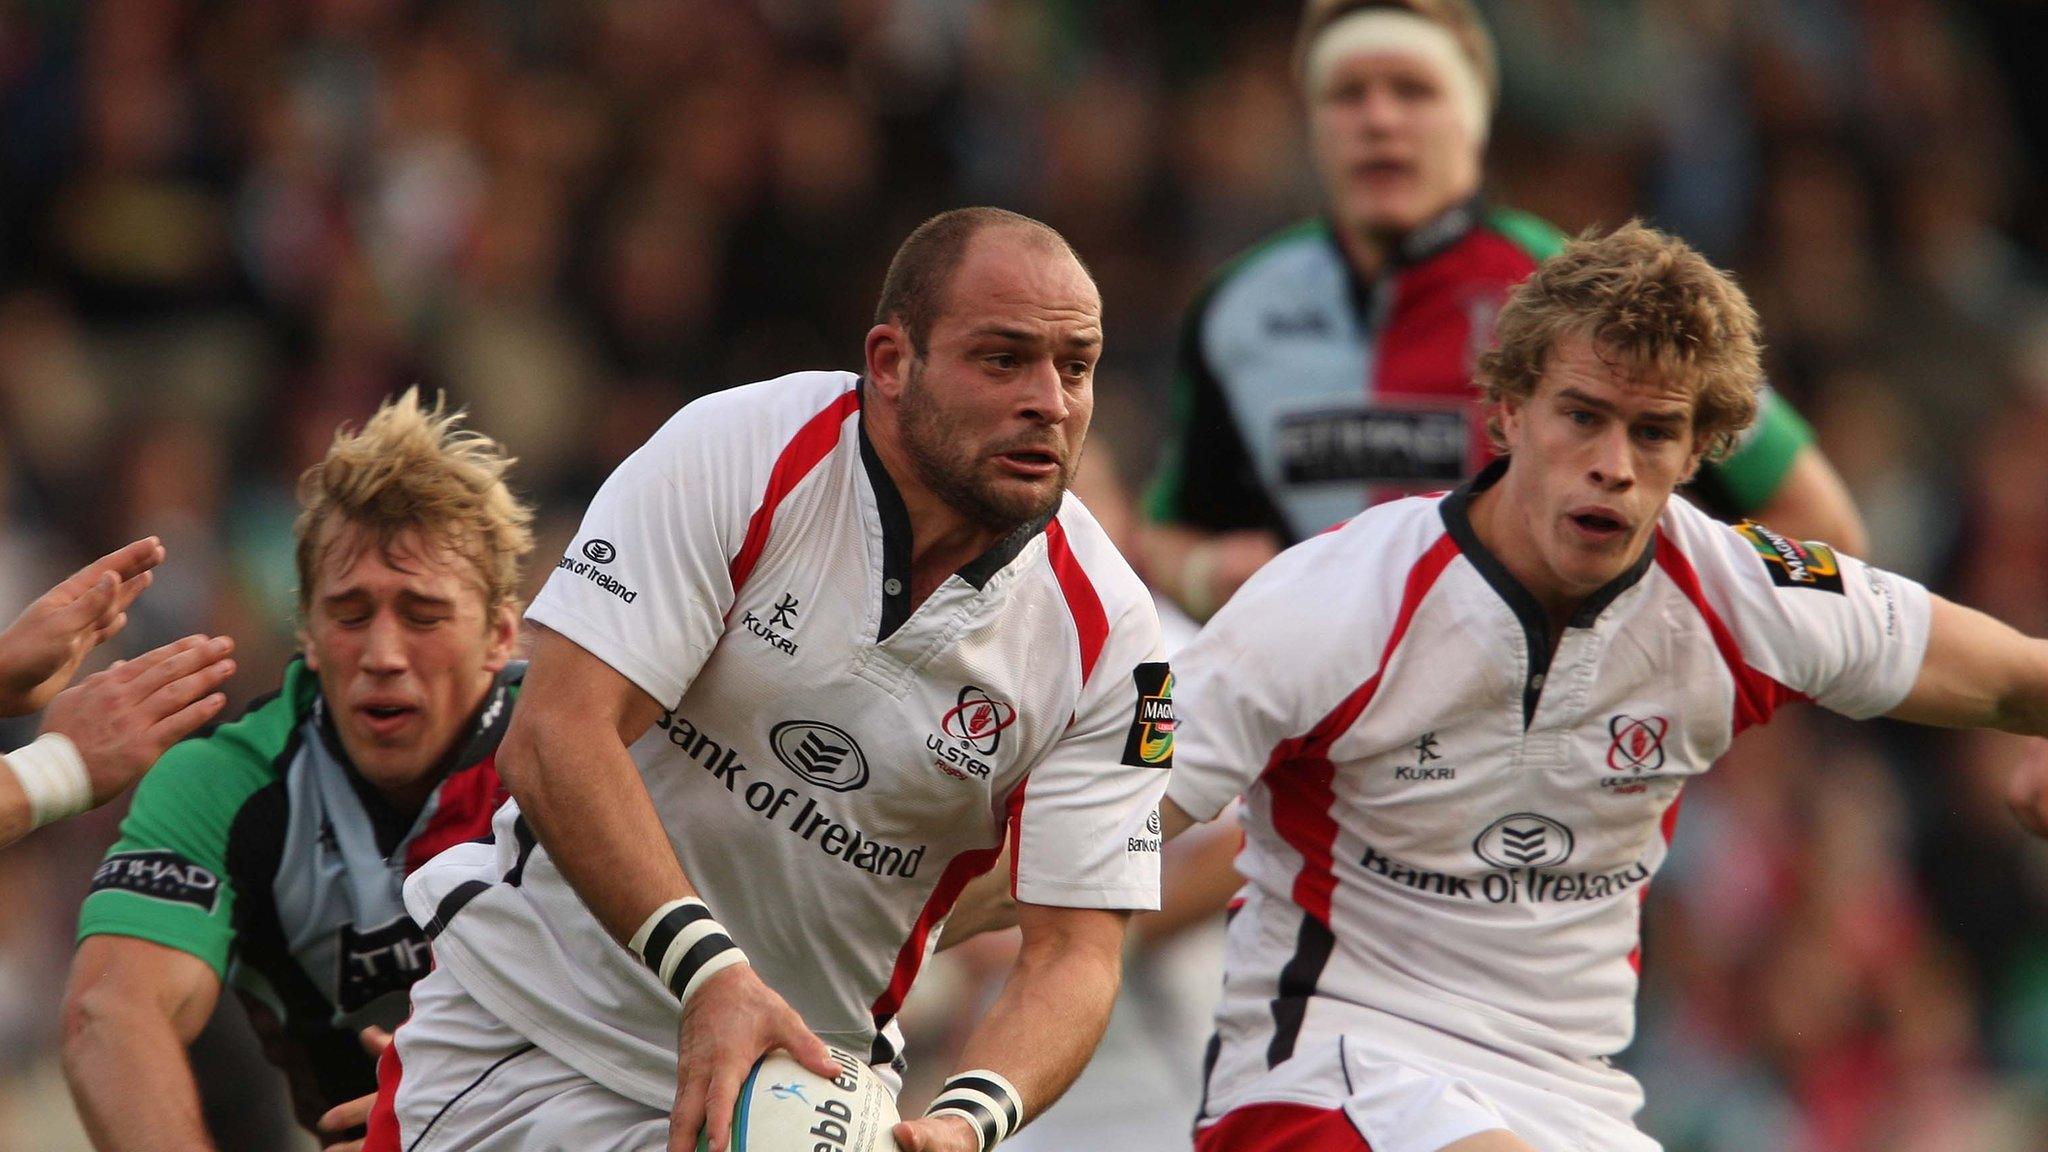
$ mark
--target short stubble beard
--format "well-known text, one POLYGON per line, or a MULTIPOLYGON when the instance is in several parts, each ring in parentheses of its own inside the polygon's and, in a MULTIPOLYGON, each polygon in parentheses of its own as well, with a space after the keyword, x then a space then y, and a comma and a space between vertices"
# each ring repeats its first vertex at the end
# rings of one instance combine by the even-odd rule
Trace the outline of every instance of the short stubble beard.
POLYGON ((946 504, 978 527, 1002 534, 1051 514, 1059 505, 1072 478, 1072 460, 1060 450, 1056 437, 1051 442, 1025 441, 997 449, 1035 448, 1058 456, 1057 485, 1043 498, 1031 489, 1011 493, 983 475, 979 446, 970 440, 925 387, 925 368, 921 357, 911 359, 899 410, 902 443, 919 480, 946 504))

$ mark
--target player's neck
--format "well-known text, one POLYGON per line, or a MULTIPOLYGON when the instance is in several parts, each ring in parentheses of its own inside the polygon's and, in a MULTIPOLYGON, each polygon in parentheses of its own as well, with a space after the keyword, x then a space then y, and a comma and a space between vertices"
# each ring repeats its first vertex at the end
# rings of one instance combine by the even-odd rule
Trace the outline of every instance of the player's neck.
POLYGON ((913 610, 952 575, 1002 540, 1014 529, 991 529, 964 515, 921 482, 891 422, 875 418, 865 428, 875 453, 902 501, 911 530, 910 603, 913 610))
POLYGON ((1354 275, 1361 281, 1373 281, 1386 269, 1394 243, 1392 239, 1369 232, 1347 227, 1336 230, 1338 244, 1354 275))
POLYGON ((1569 587, 1560 580, 1545 561, 1535 534, 1539 520, 1535 511, 1515 499, 1517 493, 1506 484, 1498 483, 1474 495, 1466 511, 1471 527, 1480 542, 1541 607, 1550 624, 1549 635, 1554 645, 1577 610, 1592 594, 1590 590, 1569 587))
POLYGON ((914 609, 951 576, 1000 542, 1010 532, 990 530, 971 522, 927 490, 903 487, 903 498, 909 511, 912 530, 910 603, 914 609))

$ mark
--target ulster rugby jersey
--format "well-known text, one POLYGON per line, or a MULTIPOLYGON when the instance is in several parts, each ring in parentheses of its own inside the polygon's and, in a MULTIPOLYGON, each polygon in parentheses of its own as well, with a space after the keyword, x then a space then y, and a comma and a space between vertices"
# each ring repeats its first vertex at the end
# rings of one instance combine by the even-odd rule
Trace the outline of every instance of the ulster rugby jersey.
POLYGON ((1590 1063, 1622 1049, 1632 1037, 1640 900, 1665 856, 1681 787, 1723 753, 1736 733, 1800 698, 1860 719, 1892 710, 1914 684, 1927 643, 1930 599, 1915 583, 1758 526, 1728 527, 1674 498, 1641 562, 1587 601, 1552 647, 1545 613, 1476 538, 1464 513, 1471 495, 1501 475, 1498 463, 1457 493, 1386 503, 1284 554, 1257 575, 1177 658, 1182 725, 1170 798, 1197 819, 1212 819, 1234 795, 1244 792, 1246 902, 1233 923, 1208 1116, 1240 1103, 1246 1085, 1291 1055, 1302 1032, 1344 1031, 1348 1003, 1391 1014, 1501 1051, 1544 1052, 1590 1063))
MULTIPOLYGON (((1127 910, 1157 906, 1158 812, 1172 750, 1171 688, 1150 598, 1085 509, 1070 496, 1048 521, 1028 525, 950 578, 911 612, 909 515, 863 434, 857 378, 844 373, 805 373, 712 395, 687 407, 610 477, 529 616, 605 660, 668 709, 631 750, 685 872, 759 972, 825 1040, 895 1064, 900 1040, 892 1021, 963 884, 989 867, 1010 836, 1017 898, 1044 905, 1127 910)), ((499 842, 445 855, 407 885, 408 905, 435 935, 435 954, 480 1004, 588 1077, 652 1107, 669 1108, 675 1086, 677 1001, 634 956, 610 939, 523 826, 514 803, 498 815, 499 842)))
MULTIPOLYGON (((1224 268, 1191 307, 1177 360, 1174 406, 1175 433, 1146 500, 1150 519, 1207 530, 1272 529, 1291 542, 1311 537, 1379 499, 1443 489, 1475 473, 1491 455, 1473 375, 1479 355, 1491 344, 1495 317, 1508 292, 1562 246, 1563 236, 1533 216, 1464 204, 1408 237, 1387 273, 1370 284, 1357 279, 1324 221, 1312 221, 1279 234, 1224 268)), ((1770 501, 1811 431, 1789 406, 1768 392, 1759 418, 1728 459, 1704 466, 1694 490, 1718 513, 1739 517, 1770 501)))
POLYGON ((203 959, 239 990, 271 1058, 288 1073, 297 1117, 308 1129, 327 1108, 375 1090, 374 1062, 361 1049, 356 1033, 368 1024, 394 1029, 405 1016, 408 989, 429 967, 427 938, 402 905, 403 876, 451 844, 483 836, 504 796, 494 759, 525 664, 515 664, 499 676, 467 737, 450 753, 448 775, 415 819, 402 818, 351 768, 327 717, 315 673, 294 659, 278 692, 209 735, 179 743, 143 778, 116 842, 98 868, 80 915, 79 938, 104 934, 138 937, 203 959))

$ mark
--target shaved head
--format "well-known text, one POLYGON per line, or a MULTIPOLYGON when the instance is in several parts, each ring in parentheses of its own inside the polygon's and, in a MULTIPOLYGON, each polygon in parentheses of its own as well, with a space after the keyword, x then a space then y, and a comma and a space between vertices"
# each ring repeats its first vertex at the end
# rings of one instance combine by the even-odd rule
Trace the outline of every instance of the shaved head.
POLYGON ((921 353, 928 347, 931 330, 948 307, 950 287, 976 236, 989 229, 1013 230, 1051 251, 1063 252, 1081 264, 1079 256, 1056 230, 1030 217, 995 207, 971 207, 946 211, 922 223, 900 246, 887 272, 875 316, 875 324, 899 323, 909 336, 913 351, 921 353))

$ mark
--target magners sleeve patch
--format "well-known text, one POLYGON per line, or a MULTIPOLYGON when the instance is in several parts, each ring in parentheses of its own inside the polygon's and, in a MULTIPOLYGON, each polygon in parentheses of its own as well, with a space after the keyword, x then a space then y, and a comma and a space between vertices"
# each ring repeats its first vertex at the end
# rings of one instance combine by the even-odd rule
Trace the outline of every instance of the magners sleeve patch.
POLYGON ((1122 763, 1136 767, 1153 767, 1165 769, 1171 767, 1176 721, 1172 697, 1173 673, 1166 662, 1149 662, 1137 665, 1133 673, 1138 693, 1135 713, 1122 758, 1122 763))

